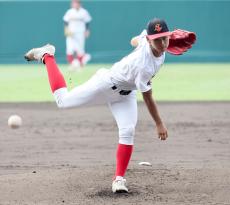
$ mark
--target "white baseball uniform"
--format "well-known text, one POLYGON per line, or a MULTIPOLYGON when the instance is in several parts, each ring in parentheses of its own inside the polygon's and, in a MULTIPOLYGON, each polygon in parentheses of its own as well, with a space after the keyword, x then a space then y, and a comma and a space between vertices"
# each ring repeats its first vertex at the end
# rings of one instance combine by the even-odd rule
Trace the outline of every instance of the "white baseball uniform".
POLYGON ((88 11, 85 9, 81 7, 78 10, 73 8, 69 9, 65 14, 63 18, 64 22, 66 22, 69 30, 72 34, 73 32, 73 36, 68 36, 66 39, 66 54, 69 55, 73 55, 75 51, 78 55, 84 55, 85 53, 85 38, 86 24, 90 22, 92 19, 88 11))
POLYGON ((125 57, 120 61, 114 64, 111 69, 100 69, 90 80, 68 92, 66 88, 59 89, 54 92, 54 96, 58 107, 62 108, 78 106, 89 104, 98 104, 107 103, 109 106, 117 123, 119 130, 119 143, 122 144, 132 145, 133 143, 134 136, 137 119, 137 109, 136 90, 140 90, 142 92, 148 92, 151 88, 151 84, 150 82, 152 78, 159 70, 165 59, 165 53, 159 57, 154 56, 146 39, 146 30, 144 30, 139 37, 138 47, 130 54, 125 57))

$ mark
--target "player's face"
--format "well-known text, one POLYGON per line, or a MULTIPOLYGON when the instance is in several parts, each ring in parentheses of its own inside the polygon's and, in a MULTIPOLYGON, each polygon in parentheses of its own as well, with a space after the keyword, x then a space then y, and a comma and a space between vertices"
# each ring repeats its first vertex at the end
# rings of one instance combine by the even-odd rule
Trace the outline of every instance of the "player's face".
POLYGON ((148 40, 149 43, 152 50, 154 54, 154 55, 158 56, 162 55, 163 52, 166 51, 167 48, 169 44, 169 37, 167 36, 163 36, 165 37, 161 37, 153 40, 148 40))
POLYGON ((81 1, 72 1, 71 6, 73 7, 71 8, 79 9, 81 5, 80 2, 81 1))

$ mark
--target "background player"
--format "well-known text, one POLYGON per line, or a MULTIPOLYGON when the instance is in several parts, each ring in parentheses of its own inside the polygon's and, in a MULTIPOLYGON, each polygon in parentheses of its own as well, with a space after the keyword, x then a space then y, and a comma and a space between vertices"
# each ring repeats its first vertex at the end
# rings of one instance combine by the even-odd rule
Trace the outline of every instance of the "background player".
MULTIPOLYGON (((110 70, 105 69, 101 69, 89 80, 85 83, 76 87, 72 90, 68 91, 63 77, 56 64, 54 56, 55 51, 55 47, 48 44, 40 48, 32 49, 26 53, 25 58, 29 61, 35 60, 42 61, 46 66, 49 80, 52 91, 58 107, 63 108, 94 104, 99 104, 103 103, 108 104, 117 124, 119 131, 119 143, 117 148, 116 161, 116 170, 112 186, 112 192, 128 192, 126 185, 126 180, 123 178, 132 154, 133 149, 135 129, 137 120, 137 109, 136 90, 140 90, 146 105, 156 125, 158 135, 161 140, 166 140, 168 136, 167 130, 161 118, 156 104, 152 94, 151 80, 156 74, 164 62, 165 58, 165 52, 169 47, 173 53, 174 46, 169 46, 169 35, 171 39, 172 34, 169 30, 165 21, 160 19, 155 18, 148 23, 147 28, 138 36, 131 39, 131 45, 137 47, 133 52, 114 64, 110 70)), ((188 33, 183 31, 181 36, 186 37, 186 45, 182 45, 181 54, 186 50, 188 33)), ((176 52, 178 55, 178 46, 176 46, 176 52)), ((188 47, 191 48, 190 44, 188 47)))
POLYGON ((80 0, 72 0, 71 3, 71 7, 65 14, 63 18, 65 26, 64 27, 64 31, 66 38, 66 50, 67 60, 73 69, 78 67, 81 66, 81 67, 85 65, 91 58, 91 56, 85 52, 85 39, 90 36, 89 24, 92 18, 91 17, 88 11, 81 6, 81 4, 80 0))

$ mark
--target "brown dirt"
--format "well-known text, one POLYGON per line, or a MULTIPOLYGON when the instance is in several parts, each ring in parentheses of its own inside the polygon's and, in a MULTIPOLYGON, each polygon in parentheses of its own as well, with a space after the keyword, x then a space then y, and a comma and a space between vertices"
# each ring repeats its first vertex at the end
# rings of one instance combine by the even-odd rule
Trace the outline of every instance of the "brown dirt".
POLYGON ((26 204, 30 205, 37 204, 42 205, 71 204, 145 204, 193 205, 198 204, 230 204, 230 102, 185 103, 159 103, 159 108, 169 131, 169 139, 165 142, 158 140, 153 123, 144 105, 139 103, 139 119, 136 132, 135 143, 135 148, 126 177, 130 191, 130 194, 111 194, 111 181, 115 166, 115 158, 116 146, 118 139, 116 126, 109 109, 105 106, 89 107, 64 110, 58 110, 54 103, 30 103, 14 104, 4 103, 0 104, 0 205, 26 204), (23 127, 14 130, 7 127, 7 119, 12 114, 19 114, 23 120, 23 127), (153 163, 151 167, 137 165, 141 161, 146 161, 153 163))

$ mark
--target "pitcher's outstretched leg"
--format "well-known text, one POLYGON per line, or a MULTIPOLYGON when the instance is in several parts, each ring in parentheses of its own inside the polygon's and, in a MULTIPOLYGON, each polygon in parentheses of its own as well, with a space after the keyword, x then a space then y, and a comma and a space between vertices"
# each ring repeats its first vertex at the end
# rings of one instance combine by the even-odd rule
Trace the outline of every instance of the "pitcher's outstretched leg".
POLYGON ((54 92, 59 89, 61 88, 65 88, 66 87, 66 83, 62 74, 58 68, 58 67, 55 60, 54 56, 48 55, 50 54, 46 54, 45 53, 43 62, 45 63, 47 70, 49 81, 52 92, 54 92))

